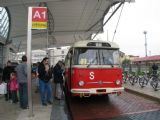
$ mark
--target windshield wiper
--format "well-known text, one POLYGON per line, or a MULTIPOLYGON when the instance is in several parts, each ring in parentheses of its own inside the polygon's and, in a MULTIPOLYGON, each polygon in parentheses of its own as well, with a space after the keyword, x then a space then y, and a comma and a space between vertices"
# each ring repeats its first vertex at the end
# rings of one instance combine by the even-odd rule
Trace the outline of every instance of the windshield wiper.
POLYGON ((114 64, 111 63, 107 65, 111 65, 111 67, 114 67, 114 64))
POLYGON ((97 57, 95 57, 87 66, 87 68, 91 66, 93 62, 94 64, 95 60, 97 60, 97 57))

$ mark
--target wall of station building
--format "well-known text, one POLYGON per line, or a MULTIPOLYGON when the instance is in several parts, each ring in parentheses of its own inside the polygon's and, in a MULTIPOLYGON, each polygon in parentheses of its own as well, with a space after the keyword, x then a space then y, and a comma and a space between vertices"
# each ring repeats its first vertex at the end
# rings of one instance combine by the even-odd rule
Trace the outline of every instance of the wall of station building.
MULTIPOLYGON (((44 50, 33 50, 32 53, 32 63, 34 63, 41 62, 44 57, 46 57, 46 51, 44 50)), ((23 55, 27 55, 26 54, 25 52, 19 52, 21 53, 17 53, 15 61, 18 61, 16 62, 20 63, 22 59, 21 59, 23 55)))
MULTIPOLYGON (((32 63, 42 62, 40 61, 42 61, 44 57, 49 57, 49 59, 50 65, 54 65, 53 66, 60 60, 64 61, 65 57, 67 54, 69 47, 64 47, 60 48, 50 48, 50 49, 46 51, 47 50, 33 50, 32 53, 32 63)), ((15 62, 16 60, 19 64, 21 61, 22 56, 26 54, 25 52, 20 52, 22 53, 17 53, 15 60, 15 62)), ((13 56, 12 54, 11 56, 13 56)))
POLYGON ((50 65, 53 65, 54 66, 59 60, 64 61, 70 47, 61 47, 63 48, 58 48, 50 49, 49 51, 50 65))

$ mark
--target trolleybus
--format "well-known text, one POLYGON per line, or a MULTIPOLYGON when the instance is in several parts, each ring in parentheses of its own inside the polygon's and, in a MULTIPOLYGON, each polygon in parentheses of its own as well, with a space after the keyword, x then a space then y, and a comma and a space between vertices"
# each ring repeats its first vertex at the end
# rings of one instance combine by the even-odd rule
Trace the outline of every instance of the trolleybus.
POLYGON ((65 78, 64 76, 65 82, 65 89, 67 94, 73 96, 88 97, 92 95, 98 95, 115 94, 119 94, 123 91, 122 82, 122 69, 120 63, 119 52, 119 48, 117 44, 112 42, 101 41, 87 40, 82 40, 84 41, 79 41, 74 43, 73 45, 69 50, 67 55, 65 59, 65 78))

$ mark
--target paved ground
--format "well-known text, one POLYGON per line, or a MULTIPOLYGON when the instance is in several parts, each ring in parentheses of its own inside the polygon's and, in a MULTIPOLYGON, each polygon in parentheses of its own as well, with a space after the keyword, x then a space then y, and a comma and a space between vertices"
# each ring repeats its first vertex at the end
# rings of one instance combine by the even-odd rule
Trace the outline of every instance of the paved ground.
POLYGON ((160 116, 160 111, 151 111, 153 112, 148 112, 135 114, 129 115, 120 116, 112 118, 106 119, 91 119, 94 120, 159 120, 160 116))
POLYGON ((51 120, 70 120, 70 115, 69 117, 68 109, 66 105, 65 100, 59 100, 61 101, 57 100, 54 100, 53 105, 51 116, 51 120))
MULTIPOLYGON (((5 101, 3 96, 1 94, 0 97, 0 120, 68 120, 70 119, 68 115, 67 106, 66 108, 65 100, 57 101, 58 100, 53 100, 53 106, 51 105, 47 105, 49 106, 45 107, 40 104, 39 93, 33 93, 33 109, 34 117, 28 117, 29 113, 28 112, 28 108, 27 110, 23 110, 19 108, 19 104, 11 104, 8 100, 8 102, 5 101)), ((154 120, 156 119, 151 116, 157 116, 155 117, 159 118, 160 112, 158 106, 159 108, 159 103, 157 103, 158 100, 160 103, 160 89, 159 91, 155 91, 149 86, 148 86, 144 88, 140 88, 138 85, 132 86, 128 83, 123 85, 126 89, 135 93, 140 93, 141 95, 150 96, 151 99, 157 100, 156 102, 156 103, 150 101, 144 102, 143 99, 140 103, 140 104, 132 104, 133 106, 136 105, 140 106, 134 109, 132 109, 131 105, 130 107, 127 107, 131 109, 123 109, 122 116, 111 118, 106 119, 102 118, 94 118, 94 120, 154 120), (143 113, 142 111, 142 113, 135 112, 137 110, 137 108, 142 110, 145 112, 143 113), (133 113, 134 110, 135 113, 136 114, 124 114, 125 112, 125 110, 129 113, 133 113), (147 118, 143 119, 142 118, 146 116, 150 116, 150 119, 147 118), (147 108, 152 111, 145 111, 144 108, 147 108)), ((125 98, 122 94, 121 99, 120 108, 123 107, 122 101, 126 101, 125 105, 126 104, 133 101, 131 99, 125 98)), ((91 111, 96 113, 97 109, 91 109, 86 107, 85 106, 84 111, 86 110, 87 111, 86 113, 87 115, 88 111, 91 111)), ((81 106, 75 111, 73 112, 79 111, 82 106, 81 106)), ((109 97, 114 100, 115 100, 118 98, 114 99, 112 98, 116 97, 114 96, 109 97)), ((116 113, 112 113, 110 114, 114 114, 116 113)), ((115 106, 114 104, 111 105, 115 106)), ((102 103, 100 106, 102 105, 103 107, 102 103)))
POLYGON ((13 120, 11 119, 15 120, 16 120, 16 119, 20 113, 21 110, 17 104, 11 104, 8 100, 8 102, 5 101, 4 96, 1 95, 0 98, 0 119, 3 120, 13 120))
MULTIPOLYGON (((142 96, 138 96, 132 93, 127 92, 123 92, 120 96, 113 95, 109 95, 109 97, 98 96, 94 96, 89 98, 77 98, 71 99, 70 104, 70 106, 72 113, 73 120, 97 120, 102 119, 107 120, 111 118, 115 118, 119 117, 123 116, 131 117, 131 115, 137 116, 138 114, 142 114, 148 112, 158 112, 160 109, 160 104, 156 101, 151 100, 143 97, 142 96)), ((140 118, 137 120, 146 120, 141 118, 140 118)), ((155 120, 156 120, 157 116, 154 116, 155 120)), ((131 119, 127 119, 125 120, 129 120, 131 119)), ((117 119, 113 119, 115 120, 117 119)))
POLYGON ((0 120, 50 120, 51 111, 52 107, 52 105, 44 106, 41 105, 39 101, 39 93, 38 95, 37 93, 33 95, 33 111, 34 117, 29 117, 29 109, 25 110, 23 110, 19 107, 19 103, 15 104, 13 104, 9 101, 5 101, 4 96, 1 96, 0 99, 0 120))
POLYGON ((40 102, 40 98, 39 93, 35 93, 35 87, 33 82, 33 112, 34 116, 33 117, 29 117, 29 109, 25 110, 23 110, 19 107, 19 103, 15 104, 13 104, 9 101, 5 101, 4 96, 2 95, 0 95, 0 120, 68 120, 70 119, 68 115, 67 106, 66 108, 65 98, 62 99, 64 100, 57 100, 53 99, 53 105, 42 106, 40 102))
POLYGON ((19 107, 19 103, 15 104, 14 104, 9 101, 5 101, 4 96, 2 95, 0 95, 0 120, 50 120, 52 108, 52 105, 44 106, 42 106, 40 102, 40 98, 39 93, 35 93, 34 90, 35 92, 35 86, 34 86, 35 84, 33 83, 33 111, 34 116, 33 117, 29 117, 29 109, 24 110, 19 107))

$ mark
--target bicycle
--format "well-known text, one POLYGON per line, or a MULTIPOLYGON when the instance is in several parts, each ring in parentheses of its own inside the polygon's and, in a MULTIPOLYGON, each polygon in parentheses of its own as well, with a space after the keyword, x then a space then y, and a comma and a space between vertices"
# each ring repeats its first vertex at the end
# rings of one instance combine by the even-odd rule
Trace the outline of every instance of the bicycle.
POLYGON ((137 76, 135 72, 133 72, 130 74, 129 81, 131 85, 134 85, 139 81, 140 77, 138 75, 137 76))
POLYGON ((144 75, 140 77, 139 82, 140 87, 142 88, 146 86, 147 86, 147 85, 151 78, 148 72, 147 74, 145 73, 144 75))
POLYGON ((156 92, 158 90, 159 90, 158 86, 159 88, 158 84, 160 83, 160 78, 159 80, 158 75, 152 75, 151 81, 150 84, 156 92))
POLYGON ((123 78, 123 82, 124 84, 127 83, 128 79, 129 81, 129 76, 131 76, 127 73, 124 73, 122 74, 123 78))

